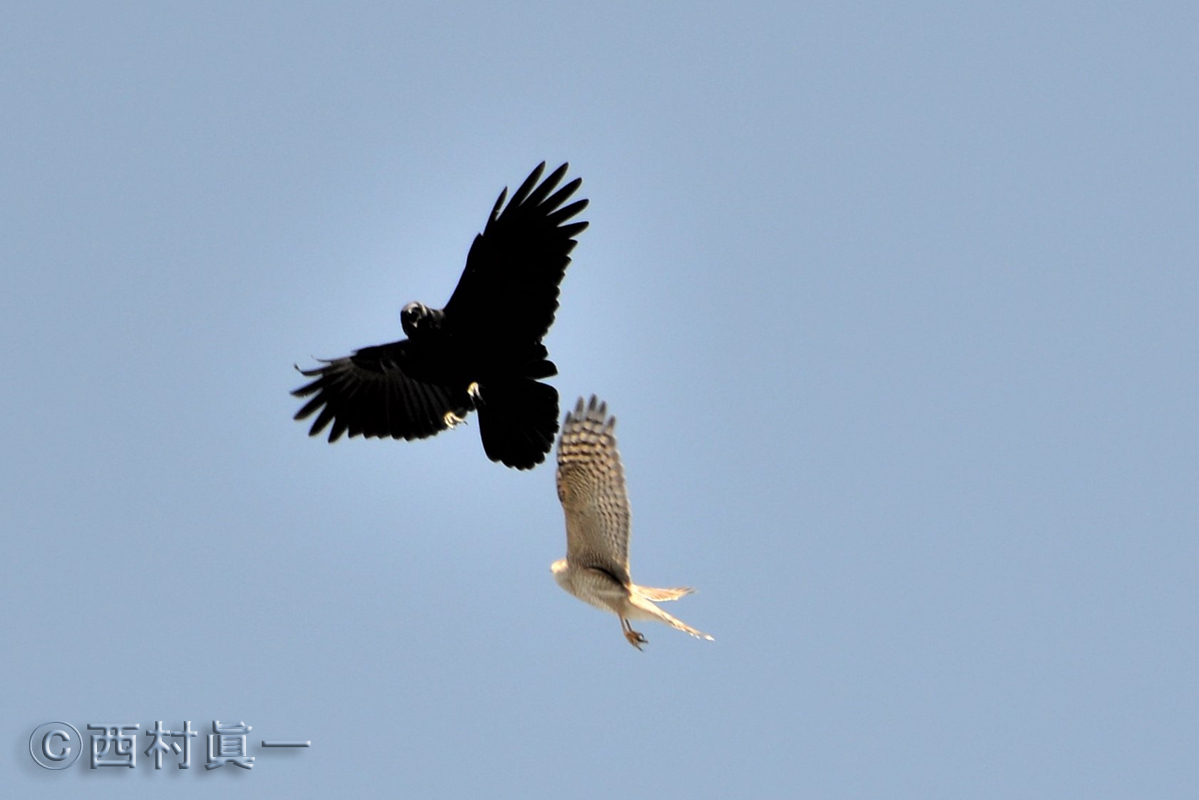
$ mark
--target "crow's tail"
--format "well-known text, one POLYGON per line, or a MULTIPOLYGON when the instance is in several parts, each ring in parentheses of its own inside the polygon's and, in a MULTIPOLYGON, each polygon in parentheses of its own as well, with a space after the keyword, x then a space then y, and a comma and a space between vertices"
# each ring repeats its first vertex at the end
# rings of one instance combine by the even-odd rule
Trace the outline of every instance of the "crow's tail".
POLYGON ((490 459, 518 469, 529 469, 544 461, 546 455, 552 447, 558 427, 558 392, 551 386, 523 377, 479 384, 476 404, 481 437, 486 454, 490 459))

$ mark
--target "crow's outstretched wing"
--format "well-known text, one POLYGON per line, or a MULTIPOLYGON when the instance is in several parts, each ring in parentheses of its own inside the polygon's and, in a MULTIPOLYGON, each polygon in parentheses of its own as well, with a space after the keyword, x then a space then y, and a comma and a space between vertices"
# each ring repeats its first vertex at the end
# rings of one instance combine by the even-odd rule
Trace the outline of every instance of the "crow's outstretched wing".
POLYGON ((586 198, 563 206, 582 183, 579 177, 557 188, 570 165, 564 163, 538 185, 546 164, 542 162, 513 194, 505 207, 506 190, 500 194, 483 232, 476 236, 468 255, 466 267, 445 309, 447 323, 458 336, 484 342, 490 349, 539 343, 553 322, 558 303, 559 285, 570 262, 569 255, 577 243, 574 237, 587 227, 587 221, 567 223, 587 206, 586 198))
POLYGON ((464 390, 415 380, 403 371, 410 344, 406 339, 393 343, 365 348, 348 357, 331 360, 312 370, 300 370, 302 375, 316 379, 292 392, 295 397, 312 397, 295 415, 295 420, 302 420, 320 411, 308 434, 314 437, 332 423, 327 441, 334 442, 341 436, 390 437, 409 440, 429 437, 448 427, 447 414, 463 417, 471 406, 464 390))

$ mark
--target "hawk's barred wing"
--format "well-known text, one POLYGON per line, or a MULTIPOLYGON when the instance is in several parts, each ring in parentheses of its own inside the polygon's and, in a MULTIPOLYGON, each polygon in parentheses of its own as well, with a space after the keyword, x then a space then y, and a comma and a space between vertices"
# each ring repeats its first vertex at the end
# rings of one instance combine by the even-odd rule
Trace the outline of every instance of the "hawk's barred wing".
POLYGON ((630 531, 630 509, 622 466, 614 435, 615 417, 607 417, 606 405, 593 396, 586 408, 581 397, 574 411, 567 414, 558 447, 557 485, 559 498, 565 511, 567 534, 567 561, 574 566, 602 569, 623 585, 630 585, 628 558, 630 531))

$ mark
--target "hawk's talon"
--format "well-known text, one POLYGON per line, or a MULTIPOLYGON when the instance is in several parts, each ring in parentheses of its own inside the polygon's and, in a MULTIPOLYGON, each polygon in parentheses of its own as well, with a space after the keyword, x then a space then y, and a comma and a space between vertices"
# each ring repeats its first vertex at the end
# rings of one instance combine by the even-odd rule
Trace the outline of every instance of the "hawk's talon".
POLYGON ((626 638, 630 644, 640 651, 642 650, 642 645, 648 643, 648 640, 639 632, 632 629, 630 622, 622 617, 622 630, 626 638))
POLYGON ((477 404, 482 401, 480 388, 478 382, 472 381, 467 388, 467 396, 477 404))
POLYGON ((465 423, 465 417, 457 415, 454 411, 447 411, 443 418, 444 423, 448 429, 453 429, 459 424, 465 423))

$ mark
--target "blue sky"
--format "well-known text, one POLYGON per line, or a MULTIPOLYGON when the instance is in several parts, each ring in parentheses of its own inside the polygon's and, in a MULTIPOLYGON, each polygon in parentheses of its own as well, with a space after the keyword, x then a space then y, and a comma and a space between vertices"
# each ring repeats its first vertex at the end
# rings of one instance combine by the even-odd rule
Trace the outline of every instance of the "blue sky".
POLYGON ((4 630, 2 783, 25 797, 116 797, 167 789, 179 797, 414 796, 581 797, 1193 798, 1199 709, 1196 587, 1199 199, 1198 12, 1188 3, 642 4, 33 4, 9 9, 0 36, 0 259, 7 390, 0 402, 4 630), (541 161, 569 161, 591 203, 548 343, 564 403, 596 392, 615 412, 633 507, 632 574, 640 583, 699 587, 670 611, 717 637, 711 644, 647 623, 644 654, 625 644, 617 622, 561 592, 548 569, 566 547, 552 469, 509 471, 485 459, 474 424, 420 443, 315 440, 292 418, 298 365, 398 337, 405 302, 445 303, 496 196, 541 161), (310 750, 257 754, 255 770, 152 769, 140 738, 136 769, 43 771, 28 757, 29 734, 43 722, 139 724, 197 728, 197 763, 214 720, 252 724, 250 739, 312 739, 310 750))

